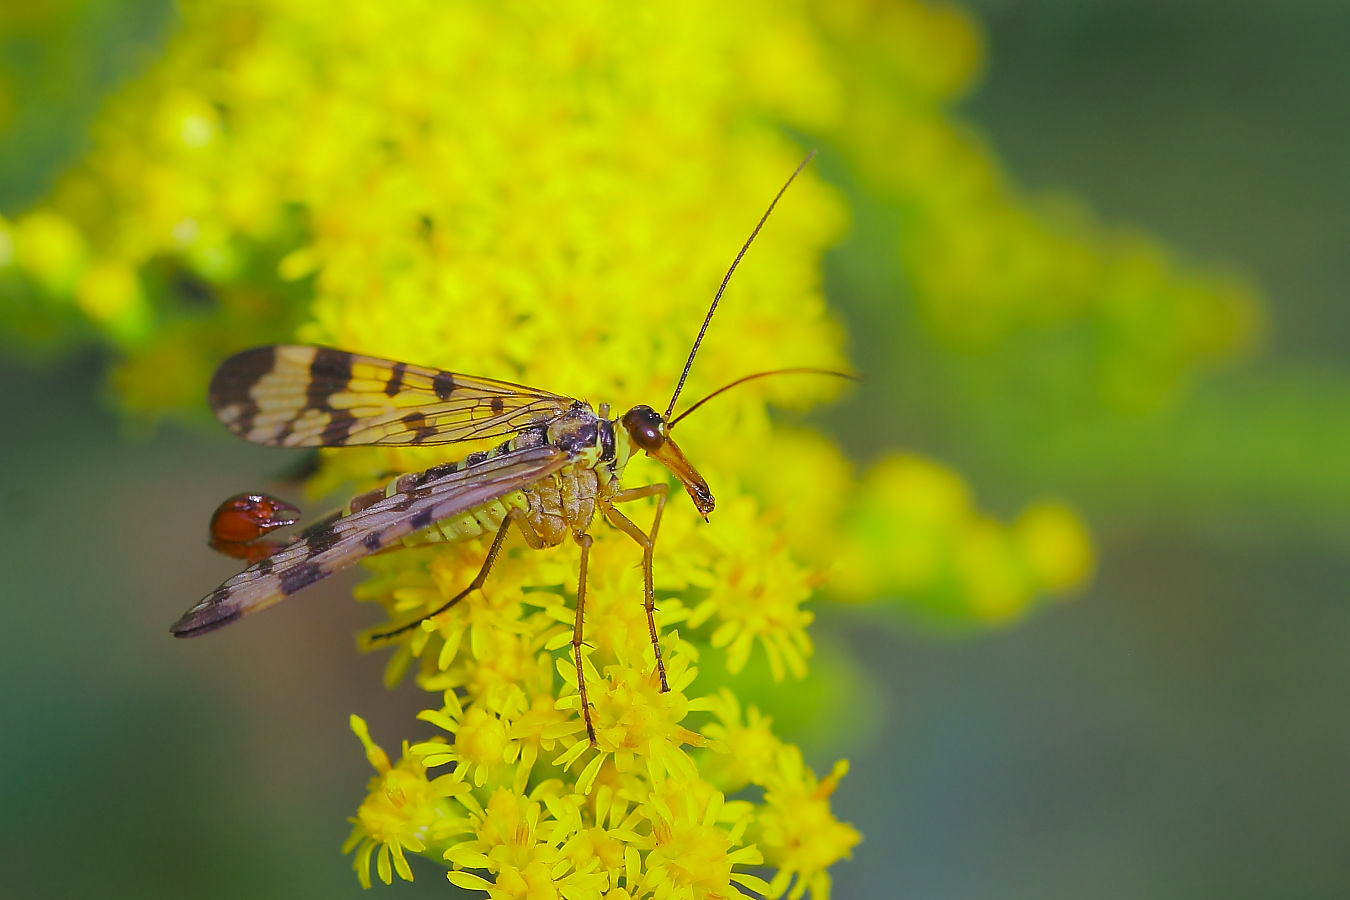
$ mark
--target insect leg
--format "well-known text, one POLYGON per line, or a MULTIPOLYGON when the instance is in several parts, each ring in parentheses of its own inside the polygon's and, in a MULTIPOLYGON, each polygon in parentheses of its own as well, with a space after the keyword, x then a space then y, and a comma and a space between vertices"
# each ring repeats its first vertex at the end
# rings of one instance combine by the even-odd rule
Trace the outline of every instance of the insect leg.
POLYGON ((497 558, 511 524, 515 522, 530 546, 535 549, 543 547, 543 543, 530 525, 521 510, 512 507, 494 538, 483 564, 478 573, 468 586, 436 609, 412 621, 383 632, 370 635, 367 643, 375 644, 402 634, 449 609, 474 591, 482 587, 497 558))
POLYGON ((661 689, 663 693, 669 690, 658 634, 654 618, 655 608, 653 563, 655 542, 663 510, 668 494, 668 484, 658 483, 617 492, 603 507, 604 516, 612 525, 625 533, 643 548, 644 604, 661 689), (618 511, 612 504, 632 501, 653 496, 658 499, 649 534, 645 533, 630 519, 618 511))
POLYGON ((585 533, 574 533, 574 538, 581 548, 574 631, 572 643, 577 674, 579 696, 588 737, 593 748, 596 744, 596 736, 592 720, 581 654, 583 643, 583 622, 589 550, 593 539, 585 533))

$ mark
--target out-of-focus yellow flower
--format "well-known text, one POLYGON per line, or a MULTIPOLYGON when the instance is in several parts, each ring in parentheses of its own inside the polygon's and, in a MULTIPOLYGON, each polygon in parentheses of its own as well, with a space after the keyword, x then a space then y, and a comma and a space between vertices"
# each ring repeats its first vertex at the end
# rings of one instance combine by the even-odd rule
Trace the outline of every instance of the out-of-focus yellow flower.
POLYGON ((1081 587, 1090 577, 1094 568, 1094 555, 1090 539, 1080 518, 1063 504, 1046 502, 1033 505, 1024 510, 1014 524, 1015 539, 1038 587, 1045 590, 1058 592, 1081 587))
POLYGON ((21 217, 16 222, 13 231, 14 258, 21 269, 52 294, 68 294, 74 291, 87 263, 87 248, 83 237, 75 224, 62 215, 47 211, 35 211, 21 217))
POLYGON ((876 464, 863 479, 864 488, 844 515, 844 523, 832 544, 837 556, 830 583, 841 597, 867 599, 880 595, 898 596, 909 606, 956 619, 998 622, 1021 615, 1036 596, 1061 595, 1081 585, 1094 568, 1094 550, 1085 525, 1066 505, 1046 501, 1029 507, 1011 527, 977 511, 964 483, 951 469, 914 456, 893 455, 876 464))
POLYGON ((76 301, 81 311, 104 327, 108 333, 121 343, 130 344, 138 342, 150 320, 136 271, 122 263, 110 260, 97 261, 84 271, 76 288, 76 301))

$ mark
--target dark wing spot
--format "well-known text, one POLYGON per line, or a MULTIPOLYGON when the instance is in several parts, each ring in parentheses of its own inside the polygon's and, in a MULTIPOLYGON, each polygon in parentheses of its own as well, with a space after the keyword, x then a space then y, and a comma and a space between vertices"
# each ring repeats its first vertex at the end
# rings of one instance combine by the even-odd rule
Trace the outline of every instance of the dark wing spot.
POLYGON ((410 430, 414 432, 413 443, 419 443, 432 437, 437 433, 434 426, 426 425, 427 418, 421 411, 413 411, 404 415, 401 420, 410 430))
POLYGON ((452 374, 445 372, 439 372, 432 378, 432 386, 435 393, 441 401, 448 400, 456 388, 455 382, 452 374))
POLYGON ((310 365, 310 375, 315 378, 344 384, 350 380, 351 375, 352 354, 345 351, 324 347, 317 347, 310 365))
POLYGON ((494 397, 490 400, 490 408, 494 414, 500 414, 503 410, 505 404, 501 397, 494 397))
POLYGON ((330 414, 330 419, 323 429, 320 440, 322 445, 329 446, 341 445, 345 442, 357 420, 355 416, 347 409, 335 409, 330 414))
POLYGON ((279 579, 281 592, 287 596, 291 595, 323 578, 325 574, 322 568, 314 563, 306 563, 297 566, 281 574, 279 579))
POLYGON ((209 390, 209 398, 214 409, 233 404, 250 402, 249 391, 264 376, 271 372, 275 366, 275 346, 263 346, 242 351, 226 359, 214 373, 209 390))
POLYGON ((307 556, 313 557, 328 551, 341 540, 341 536, 330 526, 314 532, 305 539, 307 556))
POLYGON ((372 553, 382 548, 383 540, 381 532, 377 530, 369 533, 362 539, 362 543, 365 548, 372 553))
POLYGON ((480 451, 468 454, 462 462, 466 468, 481 464, 490 458, 490 453, 483 451, 480 451))
POLYGON ((409 520, 411 527, 415 530, 420 530, 429 526, 432 522, 432 509, 429 507, 420 511, 409 520))
POLYGON ((392 397, 401 391, 404 374, 406 370, 406 363, 398 362, 393 367, 388 381, 384 390, 385 394, 392 397))
POLYGON ((328 399, 332 394, 343 391, 347 386, 351 377, 351 354, 330 348, 316 348, 310 367, 311 381, 307 390, 307 408, 326 411, 330 409, 328 399))
POLYGON ((258 412, 257 404, 251 396, 251 391, 258 381, 274 369, 276 360, 274 346, 264 346, 243 351, 225 360, 214 373, 208 392, 210 405, 235 434, 247 434, 252 428, 252 423, 258 412), (228 410, 230 414, 227 421, 224 415, 228 410))

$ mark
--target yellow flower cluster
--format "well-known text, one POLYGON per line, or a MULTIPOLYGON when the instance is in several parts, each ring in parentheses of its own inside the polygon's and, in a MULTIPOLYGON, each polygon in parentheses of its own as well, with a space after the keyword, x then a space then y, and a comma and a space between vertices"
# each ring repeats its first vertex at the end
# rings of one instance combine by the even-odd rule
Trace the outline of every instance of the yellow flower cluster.
POLYGON ((923 328, 952 350, 989 352, 1038 331, 1074 347, 1073 370, 1056 376, 1089 384, 1107 409, 1135 412, 1167 402, 1194 369, 1244 353, 1258 338, 1262 323, 1256 290, 1236 272, 1206 270, 1178 261, 1160 242, 1134 230, 1112 231, 1101 226, 1078 204, 1063 196, 1029 197, 1013 186, 978 133, 953 122, 948 107, 970 88, 981 62, 980 39, 972 23, 953 3, 823 0, 811 5, 822 59, 837 86, 829 109, 785 102, 775 107, 784 118, 811 132, 828 133, 872 195, 904 211, 897 249, 923 328))
POLYGON ((964 484, 954 472, 931 461, 897 454, 879 463, 867 476, 858 502, 852 507, 842 527, 834 571, 842 594, 865 597, 898 594, 918 600, 917 607, 935 613, 987 622, 1003 621, 1025 611, 1032 596, 1067 592, 1085 583, 1094 569, 1091 541, 1077 517, 1060 503, 1042 502, 1031 505, 1008 527, 975 509, 964 484))
MULTIPOLYGON (((355 716, 351 722, 376 772, 346 848, 355 849, 358 878, 369 887, 372 857, 380 880, 413 879, 404 851, 442 856, 451 867, 448 878, 456 886, 484 891, 495 900, 683 898, 731 898, 740 886, 769 897, 830 896, 829 865, 848 855, 861 836, 834 818, 827 800, 848 767, 840 761, 828 777, 819 780, 803 763, 799 750, 772 735, 770 721, 752 708, 744 718, 734 694, 725 690, 694 705, 715 715, 700 732, 687 731, 642 762, 643 749, 635 743, 613 753, 614 766, 589 764, 581 779, 573 780, 566 771, 587 745, 584 739, 530 775, 540 747, 553 748, 553 740, 541 740, 544 709, 531 725, 520 729, 501 721, 486 727, 492 738, 474 738, 476 748, 464 748, 470 717, 448 691, 448 711, 429 711, 422 716, 456 736, 452 744, 439 739, 407 747, 396 766, 370 738, 364 722, 355 716), (508 785, 467 759, 483 749, 497 771, 507 769, 502 760, 529 757, 508 785), (763 803, 727 799, 727 794, 753 784, 763 790, 763 803), (778 871, 772 882, 738 868, 768 866, 778 871), (692 757, 676 749, 681 742, 703 748, 692 757), (449 773, 432 778, 426 770, 447 765, 449 773)), ((555 736, 575 729, 555 717, 555 736)))
MULTIPOLYGON (((197 407, 209 370, 228 350, 290 337, 511 380, 597 401, 664 404, 715 284, 774 189, 801 155, 779 130, 783 122, 828 141, 873 186, 913 213, 901 248, 926 325, 954 346, 987 345, 1028 327, 1105 328, 1095 367, 1110 384, 1164 390, 1197 362, 1240 346, 1254 318, 1245 295, 1139 245, 1107 240, 1030 209, 1002 180, 993 161, 944 109, 979 67, 979 39, 953 7, 917 2, 491 4, 440 0, 361 0, 335 8, 315 0, 208 0, 191 4, 163 59, 105 111, 91 155, 42 208, 0 225, 0 278, 18 301, 4 326, 59 335, 78 316, 127 354, 117 378, 129 405, 147 410, 197 407)), ((1094 565, 1089 538, 1070 510, 1041 502, 1008 526, 977 513, 957 475, 923 459, 887 456, 859 480, 832 441, 772 424, 765 403, 805 409, 839 388, 827 379, 780 378, 727 394, 681 426, 681 443, 721 501, 706 525, 677 496, 663 520, 655 565, 670 692, 657 691, 633 543, 597 528, 587 595, 586 664, 598 742, 585 740, 569 653, 576 579, 574 552, 506 553, 483 592, 402 638, 389 663, 391 683, 410 671, 439 704, 422 715, 439 737, 409 746, 395 764, 353 723, 377 772, 350 841, 361 879, 411 877, 407 851, 449 864, 451 881, 499 897, 730 897, 739 886, 774 896, 828 895, 828 870, 859 838, 831 814, 828 799, 845 767, 820 780, 760 713, 698 678, 701 659, 733 675, 761 655, 776 679, 807 673, 812 591, 824 581, 844 596, 902 595, 917 605, 993 622, 1085 581, 1094 565), (760 865, 775 871, 768 883, 743 869, 760 865)), ((845 228, 840 199, 808 171, 785 199, 737 275, 692 374, 690 399, 738 375, 792 364, 845 368, 842 336, 820 297, 821 255, 845 228)), ((440 605, 473 578, 485 548, 475 542, 381 556, 360 592, 398 622, 440 605)), ((361 487, 447 458, 425 450, 349 450, 326 455, 313 490, 361 487)), ((657 467, 634 460, 629 485, 664 477, 657 467)))
POLYGON ((1078 515, 1062 503, 1042 500, 1028 506, 1012 523, 1005 524, 977 508, 966 484, 956 472, 933 461, 897 453, 885 454, 859 478, 831 441, 817 433, 785 428, 775 432, 776 468, 747 472, 747 481, 770 509, 792 509, 777 524, 794 557, 810 564, 833 598, 857 602, 889 597, 908 610, 949 620, 997 624, 1025 612, 1037 597, 1071 595, 1089 580, 1096 566, 1092 540, 1078 515))
MULTIPOLYGON (((659 618, 670 691, 661 693, 640 604, 642 586, 633 545, 623 534, 598 531, 588 569, 586 677, 597 740, 593 748, 582 726, 575 668, 566 652, 572 636, 575 556, 565 552, 515 554, 500 560, 485 591, 412 631, 389 662, 391 682, 415 665, 418 685, 440 697, 442 706, 421 713, 444 737, 412 746, 393 773, 421 773, 424 784, 409 788, 380 770, 354 831, 358 872, 368 879, 372 848, 383 847, 395 868, 376 859, 379 876, 389 881, 405 847, 446 859, 456 885, 482 888, 494 897, 553 897, 541 885, 556 882, 559 897, 720 897, 736 883, 777 897, 789 889, 828 897, 827 866, 846 855, 860 837, 829 812, 828 795, 839 775, 818 783, 793 746, 782 743, 754 709, 743 725, 735 695, 697 693, 699 653, 726 652, 725 668, 737 670, 757 645, 763 647, 776 671, 804 675, 810 646, 805 633, 810 573, 767 542, 774 529, 749 498, 738 498, 695 527, 672 514, 658 553, 659 618), (727 799, 751 783, 765 788, 763 802, 727 799), (771 885, 735 866, 773 866, 779 874, 771 885), (441 778, 427 781, 426 770, 448 771, 463 788, 451 795, 441 778), (440 825, 440 841, 427 839, 426 822, 440 825), (421 808, 385 798, 420 797, 421 808)), ((376 576, 358 588, 358 597, 382 603, 394 622, 440 605, 474 576, 486 547, 474 542, 384 556, 370 562, 376 576)))

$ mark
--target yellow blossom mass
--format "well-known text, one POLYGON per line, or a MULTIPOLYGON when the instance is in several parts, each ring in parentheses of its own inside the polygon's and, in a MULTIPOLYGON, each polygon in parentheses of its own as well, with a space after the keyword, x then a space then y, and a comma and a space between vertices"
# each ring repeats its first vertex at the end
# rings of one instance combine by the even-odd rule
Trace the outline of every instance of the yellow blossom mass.
MULTIPOLYGON (((820 142, 913 215, 901 247, 923 324, 951 347, 987 346, 1048 322, 1103 329, 1093 370, 1122 405, 1151 403, 1196 364, 1242 347, 1256 319, 1243 285, 1190 274, 1149 246, 1101 240, 1024 207, 980 145, 943 110, 979 69, 979 33, 954 6, 921 2, 495 4, 454 0, 361 0, 336 7, 314 0, 207 0, 182 6, 182 23, 159 61, 104 110, 90 155, 40 208, 0 225, 0 273, 24 305, 14 327, 55 334, 73 319, 102 333, 125 357, 114 379, 130 407, 149 412, 196 408, 211 367, 229 351, 275 339, 296 339, 528 384, 600 403, 664 405, 720 275, 803 148, 786 129, 820 142), (1186 320, 1160 325, 1142 309, 1160 292, 1183 295, 1186 320)), ((760 710, 737 699, 735 676, 758 659, 776 680, 808 678, 818 589, 861 603, 885 596, 973 621, 1000 622, 1089 578, 1094 554, 1084 525, 1062 502, 1038 501, 1009 526, 979 511, 960 476, 938 463, 885 450, 860 476, 831 439, 773 422, 767 404, 803 410, 838 393, 836 380, 783 376, 730 392, 681 425, 681 444, 720 498, 709 523, 672 496, 656 547, 657 617, 671 690, 661 692, 641 605, 640 550, 623 535, 597 525, 590 566, 583 659, 597 733, 593 747, 582 729, 576 671, 570 660, 576 549, 507 550, 481 592, 403 635, 389 655, 388 682, 409 676, 431 697, 419 740, 391 762, 355 717, 352 725, 376 771, 348 842, 361 883, 414 878, 409 853, 446 867, 450 883, 498 898, 696 898, 829 896, 829 871, 861 838, 829 805, 845 764, 820 779, 760 710)), ((692 371, 688 401, 740 375, 793 364, 848 369, 843 334, 821 295, 822 256, 848 227, 842 197, 810 168, 785 197, 735 277, 692 371)), ((373 558, 358 594, 395 623, 440 607, 475 576, 486 546, 475 540, 373 558)), ((447 459, 445 450, 375 448, 324 453, 311 491, 358 490, 447 459)), ((631 486, 665 478, 648 460, 633 460, 625 479, 631 486)))

